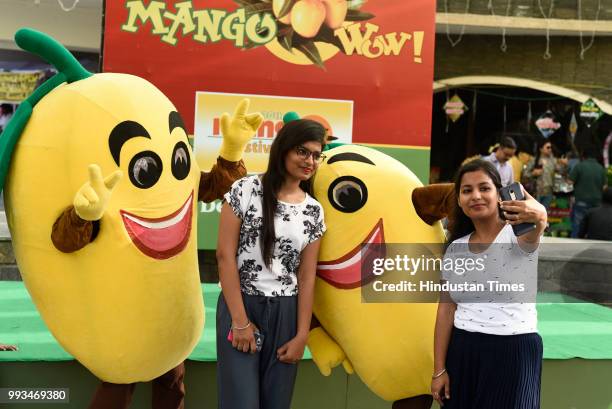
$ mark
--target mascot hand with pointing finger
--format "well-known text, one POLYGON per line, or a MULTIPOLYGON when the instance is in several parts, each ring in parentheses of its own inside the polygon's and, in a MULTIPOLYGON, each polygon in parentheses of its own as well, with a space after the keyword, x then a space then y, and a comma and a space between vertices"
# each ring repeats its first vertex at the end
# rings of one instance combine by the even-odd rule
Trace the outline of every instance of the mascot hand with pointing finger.
POLYGON ((220 198, 233 181, 246 174, 241 158, 243 149, 262 122, 261 114, 247 114, 248 101, 242 101, 232 119, 226 114, 221 121, 224 140, 216 166, 208 173, 200 172, 194 160, 183 121, 170 100, 148 81, 131 75, 111 73, 93 74, 85 70, 63 46, 44 34, 23 28, 14 37, 20 47, 40 56, 56 67, 58 72, 23 102, 0 138, 0 186, 5 189, 8 220, 18 264, 26 286, 49 330, 66 350, 103 381, 123 384, 154 379, 180 364, 190 353, 200 337, 204 321, 202 296, 197 262, 196 231, 197 201, 220 198))

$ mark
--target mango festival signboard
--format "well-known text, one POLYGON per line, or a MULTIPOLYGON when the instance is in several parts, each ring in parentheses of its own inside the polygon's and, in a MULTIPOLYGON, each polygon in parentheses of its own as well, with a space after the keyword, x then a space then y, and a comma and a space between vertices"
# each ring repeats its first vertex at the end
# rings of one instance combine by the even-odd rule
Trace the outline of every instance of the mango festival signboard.
POLYGON ((294 111, 302 118, 316 116, 326 123, 337 142, 352 143, 352 115, 353 105, 352 101, 346 101, 300 98, 291 97, 205 92, 196 92, 196 108, 194 146, 196 159, 201 169, 209 171, 216 162, 222 139, 220 128, 220 117, 225 112, 231 113, 240 101, 244 98, 250 98, 250 112, 260 112, 264 117, 264 121, 256 134, 246 148, 243 157, 248 173, 262 173, 267 169, 268 153, 275 136, 283 125, 283 115, 288 111, 294 111))
MULTIPOLYGON (((392 2, 380 0, 197 0, 188 1, 118 0, 105 2, 102 54, 102 71, 130 73, 148 79, 170 98, 181 114, 190 134, 194 134, 196 125, 196 93, 200 91, 236 94, 267 95, 322 100, 353 101, 352 141, 379 149, 403 162, 424 181, 428 180, 435 28, 435 1, 417 0, 392 2)), ((209 228, 209 234, 216 235, 216 230, 209 228)))

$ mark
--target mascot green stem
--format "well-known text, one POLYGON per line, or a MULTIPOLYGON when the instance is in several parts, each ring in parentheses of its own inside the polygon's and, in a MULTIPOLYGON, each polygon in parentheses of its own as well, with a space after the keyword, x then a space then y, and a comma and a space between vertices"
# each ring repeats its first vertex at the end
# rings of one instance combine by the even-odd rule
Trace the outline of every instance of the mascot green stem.
POLYGON ((62 83, 69 83, 88 78, 94 74, 85 69, 67 49, 54 39, 43 33, 27 28, 18 30, 15 36, 15 41, 18 46, 23 49, 37 55, 55 67, 59 72, 35 90, 27 99, 22 102, 12 118, 0 136, 0 192, 3 189, 8 171, 13 150, 31 115, 34 107, 42 98, 62 83))

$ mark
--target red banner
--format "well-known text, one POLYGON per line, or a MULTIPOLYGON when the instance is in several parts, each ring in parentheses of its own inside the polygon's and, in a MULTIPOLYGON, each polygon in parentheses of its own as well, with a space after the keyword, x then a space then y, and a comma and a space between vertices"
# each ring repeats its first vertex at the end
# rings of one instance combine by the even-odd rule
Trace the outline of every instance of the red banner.
POLYGON ((360 0, 236 0, 150 1, 106 1, 103 53, 103 71, 130 73, 148 79, 163 91, 179 109, 193 134, 195 91, 205 91, 348 100, 354 101, 353 142, 423 146, 430 146, 435 16, 435 2, 430 0, 393 1, 371 0, 367 2, 360 0))

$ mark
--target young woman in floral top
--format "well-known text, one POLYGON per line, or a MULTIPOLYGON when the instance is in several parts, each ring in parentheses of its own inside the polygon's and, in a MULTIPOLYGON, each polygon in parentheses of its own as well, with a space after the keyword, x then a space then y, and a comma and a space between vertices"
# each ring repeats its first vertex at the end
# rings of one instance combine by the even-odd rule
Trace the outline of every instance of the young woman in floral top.
POLYGON ((310 195, 312 176, 324 158, 322 151, 326 130, 316 122, 308 120, 297 120, 285 124, 276 137, 271 147, 267 172, 262 175, 249 176, 235 182, 225 196, 226 202, 221 209, 217 256, 222 292, 217 307, 217 368, 219 409, 289 409, 297 370, 297 363, 302 357, 307 339, 312 311, 314 283, 320 239, 325 229, 322 206, 310 195))

